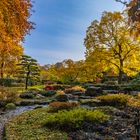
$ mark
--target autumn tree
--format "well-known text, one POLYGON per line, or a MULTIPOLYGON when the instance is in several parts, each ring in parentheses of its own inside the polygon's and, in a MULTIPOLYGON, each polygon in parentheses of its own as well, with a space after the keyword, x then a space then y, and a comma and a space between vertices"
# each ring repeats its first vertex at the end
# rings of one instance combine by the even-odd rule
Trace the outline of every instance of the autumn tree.
POLYGON ((138 36, 140 32, 140 0, 116 0, 116 1, 121 3, 125 5, 126 6, 126 10, 124 11, 126 11, 128 15, 128 19, 129 19, 128 21, 131 26, 132 30, 132 33, 134 33, 134 35, 138 36))
POLYGON ((58 69, 59 73, 60 76, 62 81, 65 83, 71 83, 76 82, 77 79, 80 71, 80 65, 78 61, 76 62, 70 59, 66 59, 68 60, 64 60, 62 63, 62 66, 58 69))
POLYGON ((49 67, 47 70, 47 80, 58 81, 62 82, 63 83, 70 83, 70 84, 75 82, 78 81, 80 80, 78 79, 82 76, 79 75, 81 75, 80 73, 82 69, 82 64, 84 64, 80 61, 74 61, 70 59, 66 59, 68 60, 65 60, 61 62, 57 62, 57 63, 50 66, 49 67))
POLYGON ((0 75, 3 79, 6 74, 9 76, 15 72, 15 66, 19 58, 22 54, 23 52, 23 48, 21 47, 21 43, 24 39, 25 35, 29 33, 32 28, 33 30, 33 23, 29 21, 30 15, 31 17, 31 12, 32 4, 30 0, 0 0, 0 75))
POLYGON ((16 43, 16 45, 22 41, 27 33, 29 33, 30 29, 34 28, 33 27, 33 23, 29 21, 29 18, 31 14, 31 11, 32 5, 30 0, 0 0, 0 42, 11 45, 11 46, 16 43), (9 42, 10 40, 10 44, 9 42))
POLYGON ((14 45, 11 47, 8 45, 1 43, 0 44, 0 78, 2 79, 6 77, 4 76, 9 76, 13 75, 16 70, 16 65, 18 62, 20 57, 23 53, 23 49, 20 45, 16 46, 16 44, 14 47, 14 45))
POLYGON ((89 26, 85 40, 86 52, 86 58, 91 59, 92 59, 92 57, 96 58, 96 61, 91 64, 96 66, 97 62, 105 68, 103 69, 107 69, 109 68, 113 69, 117 74, 118 72, 118 83, 121 84, 122 82, 122 76, 124 72, 128 75, 132 75, 136 74, 140 67, 139 66, 139 55, 140 53, 139 40, 137 40, 131 36, 130 35, 131 28, 130 27, 126 18, 125 18, 118 12, 113 12, 115 13, 109 12, 104 12, 102 16, 101 21, 93 21, 91 25, 89 26))
POLYGON ((18 78, 23 79, 25 82, 25 89, 28 89, 29 80, 30 81, 36 82, 39 81, 40 77, 40 72, 39 65, 38 65, 36 60, 29 56, 25 55, 23 55, 21 59, 19 64, 17 65, 19 66, 18 71, 18 78))

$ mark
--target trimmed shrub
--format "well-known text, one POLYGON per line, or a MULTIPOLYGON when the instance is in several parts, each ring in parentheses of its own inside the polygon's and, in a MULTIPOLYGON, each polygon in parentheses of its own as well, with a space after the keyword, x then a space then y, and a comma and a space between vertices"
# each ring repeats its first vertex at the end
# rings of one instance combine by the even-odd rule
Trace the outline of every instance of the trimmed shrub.
POLYGON ((18 97, 18 94, 14 92, 3 87, 0 87, 0 101, 4 102, 5 103, 12 103, 13 102, 14 103, 18 97))
POLYGON ((127 104, 131 98, 131 96, 130 95, 120 94, 107 94, 109 95, 105 95, 97 97, 97 99, 99 99, 100 100, 102 105, 109 105, 114 106, 127 105, 127 104))
POLYGON ((67 94, 78 92, 83 92, 84 94, 85 90, 85 89, 80 86, 73 86, 75 87, 65 89, 65 93, 69 93, 67 94))
POLYGON ((117 85, 119 83, 116 81, 108 81, 104 82, 106 85, 117 85))
POLYGON ((41 91, 38 93, 46 97, 50 97, 56 94, 56 91, 52 90, 48 91, 41 91))
POLYGON ((137 97, 139 100, 140 98, 140 92, 138 92, 137 97))
POLYGON ((0 85, 2 85, 6 87, 8 87, 12 86, 12 84, 14 81, 14 79, 7 78, 1 79, 0 77, 0 85))
POLYGON ((90 96, 94 96, 92 97, 98 96, 103 94, 103 92, 101 88, 99 87, 91 87, 87 88, 87 89, 85 93, 85 95, 90 96))
POLYGON ((109 118, 109 116, 104 114, 104 113, 98 110, 94 110, 94 111, 81 108, 77 109, 75 109, 68 111, 65 110, 61 111, 57 112, 59 113, 50 114, 46 119, 46 125, 48 128, 52 128, 66 131, 71 131, 76 130, 80 128, 84 122, 98 123, 102 123, 107 121, 109 118))
POLYGON ((46 91, 53 90, 63 90, 64 89, 63 86, 59 85, 47 85, 45 88, 46 91))
POLYGON ((66 93, 62 90, 58 90, 57 93, 58 95, 62 95, 66 93))
POLYGON ((59 94, 61 95, 57 95, 55 99, 60 102, 64 102, 69 101, 69 99, 68 95, 64 94, 59 94))
POLYGON ((54 101, 56 102, 51 102, 49 105, 50 109, 49 112, 57 112, 59 110, 64 110, 64 109, 68 110, 76 107, 80 105, 79 104, 78 102, 58 102, 54 101))
POLYGON ((10 109, 15 109, 16 107, 17 106, 13 103, 8 103, 7 105, 6 103, 5 109, 12 110, 10 109))
POLYGON ((32 99, 37 95, 31 92, 26 92, 22 94, 21 93, 20 97, 26 99, 32 99))

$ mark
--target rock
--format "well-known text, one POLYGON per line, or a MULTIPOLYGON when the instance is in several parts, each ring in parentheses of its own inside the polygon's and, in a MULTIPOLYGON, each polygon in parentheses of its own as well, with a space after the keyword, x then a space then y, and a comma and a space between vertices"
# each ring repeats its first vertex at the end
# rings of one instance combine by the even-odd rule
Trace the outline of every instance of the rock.
MULTIPOLYGON (((19 106, 31 106, 31 105, 34 105, 34 101, 21 101, 21 102, 18 102, 18 104, 19 106)), ((17 105, 17 104, 16 105, 17 105)))
POLYGON ((61 95, 58 95, 56 98, 56 100, 60 102, 64 102, 69 101, 69 99, 67 95, 65 94, 61 95))
POLYGON ((6 103, 4 101, 0 101, 0 108, 4 107, 6 103))
POLYGON ((73 94, 66 94, 68 98, 68 100, 78 101, 76 100, 78 100, 78 96, 74 96, 73 94))
POLYGON ((44 98, 44 96, 40 94, 37 94, 36 97, 36 99, 40 99, 44 98))
POLYGON ((20 98, 27 99, 32 99, 37 95, 32 92, 24 92, 26 93, 22 93, 20 96, 20 98))
POLYGON ((86 92, 85 93, 86 96, 91 96, 95 97, 100 95, 104 92, 103 91, 100 87, 92 87, 94 86, 87 88, 86 92))
POLYGON ((82 96, 86 94, 82 92, 75 92, 71 94, 73 95, 82 96))
POLYGON ((92 97, 90 96, 80 96, 79 99, 92 99, 92 97))
POLYGON ((124 132, 124 133, 118 135, 116 139, 119 140, 128 140, 127 133, 124 132))
POLYGON ((42 108, 42 106, 38 105, 40 106, 36 106, 34 109, 42 108))

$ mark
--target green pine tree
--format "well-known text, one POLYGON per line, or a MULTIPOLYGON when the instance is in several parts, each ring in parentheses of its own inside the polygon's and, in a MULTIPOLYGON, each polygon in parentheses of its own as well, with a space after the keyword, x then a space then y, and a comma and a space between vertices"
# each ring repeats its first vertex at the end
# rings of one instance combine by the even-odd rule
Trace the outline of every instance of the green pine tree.
POLYGON ((31 57, 27 55, 23 55, 21 59, 19 64, 18 65, 18 78, 19 78, 25 82, 25 88, 27 91, 29 83, 29 82, 32 83, 30 82, 34 83, 38 82, 40 79, 40 70, 39 66, 37 62, 37 60, 36 60, 31 57))

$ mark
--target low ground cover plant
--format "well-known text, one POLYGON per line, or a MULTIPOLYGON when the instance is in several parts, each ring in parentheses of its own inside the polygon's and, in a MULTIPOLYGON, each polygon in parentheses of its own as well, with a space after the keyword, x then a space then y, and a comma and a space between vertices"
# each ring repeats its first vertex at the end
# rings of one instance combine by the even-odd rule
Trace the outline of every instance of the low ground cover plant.
POLYGON ((21 94, 20 97, 24 99, 31 99, 35 98, 36 94, 37 93, 29 92, 25 92, 21 94))
POLYGON ((46 97, 50 97, 56 94, 56 91, 55 90, 51 90, 47 91, 43 90, 38 93, 46 97))
POLYGON ((45 127, 44 126, 46 122, 46 119, 50 113, 48 113, 48 109, 46 108, 39 108, 41 109, 37 109, 30 111, 26 112, 20 115, 15 117, 6 124, 5 129, 5 136, 6 140, 37 140, 35 139, 42 140, 68 140, 68 138, 67 133, 57 130, 51 130, 45 127))
POLYGON ((131 98, 131 96, 130 95, 122 94, 109 94, 107 95, 103 95, 96 98, 100 100, 101 100, 102 104, 105 105, 111 105, 115 106, 122 105, 127 105, 127 104, 131 98))
POLYGON ((45 126, 49 128, 58 129, 58 130, 71 131, 76 130, 80 128, 84 122, 98 123, 102 123, 106 122, 109 118, 109 116, 98 110, 93 110, 95 111, 85 109, 83 108, 77 108, 79 109, 74 109, 69 111, 65 110, 57 112, 59 113, 54 113, 50 115, 46 118, 46 122, 45 126))
POLYGON ((57 94, 59 95, 64 94, 66 93, 62 90, 57 90, 57 94))
POLYGON ((75 87, 65 89, 65 93, 70 93, 81 92, 85 92, 85 89, 80 86, 73 86, 75 87))
POLYGON ((107 94, 109 95, 105 95, 97 97, 96 99, 100 100, 102 105, 118 106, 125 106, 136 107, 140 107, 139 93, 138 96, 135 97, 135 96, 124 94, 107 94))
POLYGON ((0 87, 0 101, 6 103, 14 103, 18 97, 19 95, 15 92, 12 91, 12 90, 4 88, 5 87, 0 87))
POLYGON ((8 103, 7 105, 6 103, 5 109, 10 110, 17 108, 15 107, 17 106, 13 103, 8 103))
POLYGON ((77 102, 60 102, 57 101, 50 103, 49 106, 50 107, 49 112, 56 112, 60 110, 64 110, 64 109, 68 110, 79 106, 79 103, 77 102))

